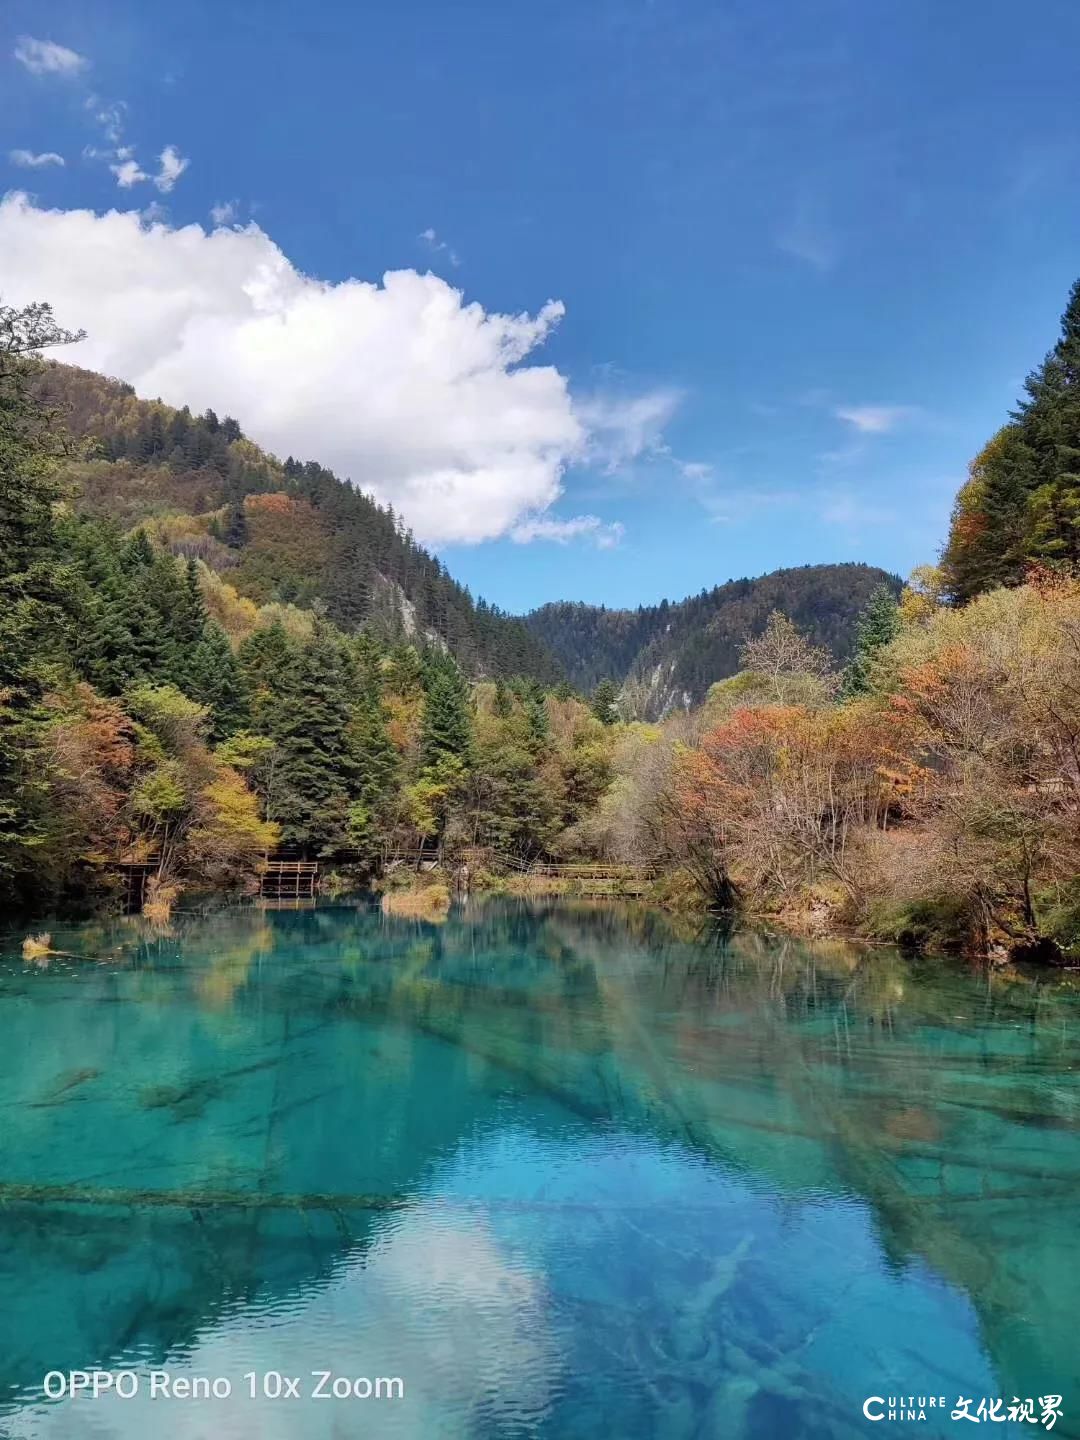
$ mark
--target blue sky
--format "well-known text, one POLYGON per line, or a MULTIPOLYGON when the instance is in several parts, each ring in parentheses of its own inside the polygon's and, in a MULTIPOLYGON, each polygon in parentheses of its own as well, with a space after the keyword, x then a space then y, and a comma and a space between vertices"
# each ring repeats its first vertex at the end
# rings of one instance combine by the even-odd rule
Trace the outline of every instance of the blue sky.
MULTIPOLYGON (((901 571, 935 557, 966 462, 1005 417, 1024 375, 1052 343, 1068 288, 1080 269, 1077 55, 1080 6, 1052 1, 1032 11, 992 0, 709 3, 390 4, 309 3, 16 3, 2 15, 2 187, 34 197, 0 234, 0 278, 5 298, 53 297, 99 348, 82 357, 177 400, 214 382, 254 438, 297 448, 420 513, 448 495, 470 524, 444 518, 431 536, 454 574, 508 609, 561 597, 635 605, 788 564, 860 558, 901 571), (505 326, 526 367, 555 367, 548 381, 512 386, 492 344, 474 364, 471 312, 454 308, 446 342, 461 358, 452 386, 429 375, 393 422, 338 437, 332 408, 315 397, 295 420, 260 408, 263 380, 247 404, 236 371, 251 353, 218 324, 194 367, 134 341, 140 297, 124 287, 154 247, 124 231, 132 255, 99 287, 100 259, 78 280, 60 260, 84 250, 74 227, 42 229, 41 211, 103 212, 136 211, 143 235, 193 225, 256 226, 299 273, 331 284, 429 268, 488 316, 536 316, 549 299, 563 303, 533 335, 505 326)), ((439 334, 421 319, 450 292, 403 287, 397 299, 355 318, 348 286, 323 296, 326 342, 308 336, 299 354, 341 355, 346 410, 362 411, 379 386, 379 345, 408 380, 397 344, 439 334), (367 325, 363 352, 342 332, 367 325)), ((202 314, 234 304, 212 277, 234 265, 245 295, 267 252, 237 229, 225 248, 198 249, 202 314)), ((178 287, 188 249, 173 237, 168 279, 178 287)))

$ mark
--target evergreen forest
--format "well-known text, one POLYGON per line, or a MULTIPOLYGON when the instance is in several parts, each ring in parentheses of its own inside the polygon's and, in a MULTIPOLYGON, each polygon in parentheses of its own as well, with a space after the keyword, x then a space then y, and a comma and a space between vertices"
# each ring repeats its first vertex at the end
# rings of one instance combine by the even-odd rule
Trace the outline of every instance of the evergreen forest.
POLYGON ((401 518, 312 461, 275 460, 244 436, 238 421, 141 400, 126 385, 56 362, 72 339, 46 304, 0 310, 0 897, 27 910, 117 903, 117 871, 134 863, 152 870, 151 900, 165 910, 186 889, 250 886, 266 856, 279 851, 325 859, 367 885, 409 855, 450 877, 468 855, 477 886, 526 885, 529 866, 601 860, 647 873, 656 904, 738 908, 804 930, 852 929, 909 944, 1062 960, 1080 952, 1080 285, 1070 294, 1058 342, 1029 378, 1015 412, 971 464, 938 565, 921 566, 906 582, 862 564, 812 566, 724 584, 689 600, 624 611, 560 603, 517 619, 471 596, 413 539, 401 518))

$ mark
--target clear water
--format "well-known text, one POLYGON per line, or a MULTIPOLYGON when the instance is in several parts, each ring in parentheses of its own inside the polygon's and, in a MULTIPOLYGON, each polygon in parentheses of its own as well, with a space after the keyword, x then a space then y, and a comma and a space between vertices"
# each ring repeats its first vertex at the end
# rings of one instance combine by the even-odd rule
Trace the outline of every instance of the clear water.
MULTIPOLYGON (((79 957, 24 964, 13 934, 0 968, 0 1432, 12 1437, 307 1440, 311 1437, 783 1437, 970 1433, 948 1415, 957 1398, 1064 1396, 1055 1436, 1080 1434, 1080 1083, 1080 993, 1072 976, 988 976, 937 961, 909 964, 897 954, 676 926, 662 916, 607 907, 473 903, 436 928, 345 906, 182 915, 165 935, 136 920, 53 930, 53 946, 79 957), (135 1399, 42 1400, 46 1371, 132 1366, 143 1381, 135 1399), (311 1371, 404 1381, 404 1400, 311 1399, 311 1371), (151 1369, 227 1378, 230 1398, 190 1400, 147 1395, 151 1369), (945 1397, 924 1423, 870 1424, 861 1413, 867 1395, 945 1397), (249 1399, 244 1375, 272 1371, 302 1380, 299 1398, 249 1399)), ((995 1434, 1046 1433, 1021 1422, 996 1426, 995 1434)))

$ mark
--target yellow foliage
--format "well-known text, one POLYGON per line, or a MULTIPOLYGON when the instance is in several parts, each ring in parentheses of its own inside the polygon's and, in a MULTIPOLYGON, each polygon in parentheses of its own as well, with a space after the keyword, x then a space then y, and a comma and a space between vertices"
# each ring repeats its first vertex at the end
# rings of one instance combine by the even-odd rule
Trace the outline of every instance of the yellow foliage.
POLYGON ((424 919, 434 922, 445 920, 451 901, 450 891, 445 884, 439 882, 406 890, 386 892, 382 898, 381 907, 384 913, 402 918, 424 919))
POLYGON ((241 596, 236 589, 207 567, 200 566, 200 581, 202 594, 209 616, 219 624, 234 646, 238 645, 258 627, 260 614, 259 607, 247 597, 241 596))
POLYGON ((169 514, 152 517, 136 528, 143 530, 156 549, 171 549, 184 542, 204 539, 210 535, 210 520, 217 512, 210 512, 197 515, 186 513, 169 514))
POLYGON ((275 623, 279 623, 292 641, 305 644, 312 639, 315 626, 315 616, 312 611, 299 608, 293 605, 270 602, 257 608, 257 628, 267 628, 275 623))
POLYGON ((401 754, 406 753, 415 743, 418 737, 422 713, 422 697, 407 697, 394 693, 388 693, 383 700, 387 714, 387 730, 391 742, 401 754))
POLYGON ((147 895, 142 908, 143 915, 154 925, 167 925, 171 917, 172 909, 181 892, 181 888, 178 884, 165 882, 160 876, 152 876, 147 883, 147 895))
POLYGON ((280 840, 280 826, 260 819, 257 798, 248 788, 240 772, 228 766, 220 765, 213 780, 200 792, 203 808, 199 823, 188 835, 193 854, 211 871, 230 871, 251 863, 267 851, 276 847, 280 840))

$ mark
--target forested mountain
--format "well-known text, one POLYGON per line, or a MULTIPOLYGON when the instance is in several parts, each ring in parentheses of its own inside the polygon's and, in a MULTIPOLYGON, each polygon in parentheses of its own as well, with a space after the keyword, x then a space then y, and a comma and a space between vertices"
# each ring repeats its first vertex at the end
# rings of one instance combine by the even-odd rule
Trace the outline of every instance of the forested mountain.
POLYGON ((1025 383, 1025 392, 1011 418, 971 463, 969 478, 956 499, 948 542, 942 557, 943 578, 951 596, 962 603, 996 586, 1020 584, 1033 564, 1075 570, 1080 560, 1080 283, 1072 288, 1056 345, 1025 383))
POLYGON ((245 437, 237 420, 139 399, 128 384, 55 362, 36 381, 37 398, 56 409, 74 444, 59 479, 80 516, 129 528, 144 524, 157 542, 182 558, 202 561, 243 601, 319 608, 346 633, 364 625, 389 641, 405 637, 445 645, 469 675, 507 678, 518 673, 550 686, 566 675, 586 693, 604 676, 636 686, 644 714, 701 699, 710 683, 737 670, 739 649, 748 634, 760 633, 772 609, 782 609, 817 643, 843 661, 852 649, 854 620, 877 585, 892 578, 864 565, 811 566, 728 583, 681 602, 621 611, 576 604, 548 605, 521 620, 471 597, 438 560, 414 541, 401 518, 313 461, 277 460, 245 437))
POLYGON ((390 639, 402 636, 445 643, 468 674, 498 676, 525 674, 544 683, 556 682, 561 674, 540 640, 519 620, 471 597, 433 556, 416 543, 400 518, 315 462, 279 461, 245 438, 237 421, 138 399, 131 386, 74 367, 51 364, 36 381, 37 398, 57 411, 77 447, 59 476, 81 515, 118 522, 124 529, 152 521, 156 538, 181 557, 201 559, 241 595, 257 604, 321 605, 330 619, 347 632, 365 623, 390 639))
POLYGON ((762 632, 773 610, 785 612, 814 644, 828 649, 839 663, 847 660, 853 651, 856 621, 875 591, 884 584, 897 595, 902 587, 898 578, 865 564, 848 563, 777 570, 760 578, 733 580, 678 603, 667 602, 630 611, 565 602, 546 605, 526 616, 526 624, 561 663, 573 685, 588 692, 605 676, 627 684, 641 713, 655 716, 674 706, 701 702, 711 683, 736 673, 744 640, 762 632))
POLYGON ((535 856, 585 817, 609 780, 614 727, 573 697, 550 693, 533 677, 478 679, 484 667, 553 666, 521 623, 476 606, 386 514, 315 466, 279 465, 243 439, 235 422, 140 403, 124 386, 45 365, 41 353, 76 341, 44 303, 0 310, 0 905, 82 904, 116 895, 121 870, 134 865, 147 875, 148 915, 161 924, 184 886, 250 885, 266 853, 282 843, 310 855, 343 856, 370 876, 393 854, 434 846, 456 855, 466 844, 535 856))
MULTIPOLYGON (((481 610, 382 512, 316 467, 276 463, 244 439, 234 422, 141 404, 124 387, 44 366, 39 353, 73 341, 45 305, 0 309, 0 905, 92 904, 116 896, 121 869, 143 867, 151 923, 162 924, 184 888, 247 885, 279 843, 383 879, 394 862, 435 851, 448 867, 476 859, 596 858, 658 868, 656 898, 752 908, 817 927, 822 912, 877 935, 1049 958, 1080 955, 1077 825, 1080 581, 1064 564, 1033 566, 1027 582, 947 606, 936 571, 918 575, 896 603, 896 581, 864 565, 811 566, 728 584, 681 603, 628 612, 551 605, 524 624, 481 610), (477 680, 480 667, 544 653, 545 639, 561 650, 582 689, 606 670, 588 703, 522 675, 477 680), (443 645, 402 639, 407 583, 474 668, 471 675, 443 645), (76 458, 54 401, 64 399, 75 437, 98 436, 99 454, 76 458), (709 693, 695 713, 644 724, 638 720, 709 693), (355 548, 358 558, 345 575, 330 570, 355 548)), ((48 956, 48 937, 30 938, 30 958, 48 956)))

